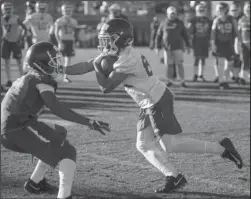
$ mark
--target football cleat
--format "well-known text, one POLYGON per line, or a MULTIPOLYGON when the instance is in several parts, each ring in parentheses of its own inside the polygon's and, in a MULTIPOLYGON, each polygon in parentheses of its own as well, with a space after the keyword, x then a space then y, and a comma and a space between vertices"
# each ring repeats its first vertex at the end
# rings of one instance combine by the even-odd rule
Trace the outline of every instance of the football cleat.
POLYGON ((245 79, 241 78, 239 78, 239 84, 242 85, 246 85, 246 83, 245 79))
POLYGON ((11 87, 12 85, 12 81, 8 80, 6 84, 4 85, 7 87, 11 87))
POLYGON ((225 138, 219 142, 220 145, 225 148, 225 150, 221 156, 223 157, 221 158, 228 159, 236 164, 239 169, 241 169, 243 167, 243 163, 242 159, 240 155, 235 148, 232 142, 229 138, 225 138))
POLYGON ((201 75, 197 77, 199 78, 203 81, 201 82, 207 82, 207 80, 203 77, 205 76, 201 75))
POLYGON ((48 183, 46 179, 45 178, 38 183, 36 183, 30 179, 24 184, 24 190, 25 190, 30 193, 36 194, 47 193, 52 193, 54 191, 54 187, 48 183))
POLYGON ((193 80, 193 82, 197 82, 198 76, 199 75, 194 75, 193 78, 192 82, 193 80))
POLYGON ((222 82, 219 84, 219 88, 222 90, 230 89, 230 87, 228 83, 226 82, 222 82))
POLYGON ((219 77, 214 77, 216 78, 212 81, 215 83, 218 83, 219 81, 219 77))
POLYGON ((166 178, 166 182, 164 186, 165 187, 160 188, 155 190, 155 193, 170 193, 179 189, 183 188, 187 182, 187 181, 183 175, 181 174, 179 174, 176 178, 172 176, 167 176, 166 178))
POLYGON ((180 86, 183 88, 188 88, 188 87, 185 82, 182 82, 180 86))

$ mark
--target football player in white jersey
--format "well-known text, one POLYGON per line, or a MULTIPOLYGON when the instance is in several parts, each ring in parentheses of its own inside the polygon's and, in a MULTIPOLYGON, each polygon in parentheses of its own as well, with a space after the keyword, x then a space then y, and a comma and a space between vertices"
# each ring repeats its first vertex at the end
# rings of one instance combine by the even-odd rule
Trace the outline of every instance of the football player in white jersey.
POLYGON ((165 164, 165 158, 170 152, 175 153, 197 153, 201 154, 208 153, 217 154, 234 162, 241 169, 243 165, 241 157, 237 151, 229 138, 222 139, 219 143, 215 142, 202 141, 189 138, 181 137, 182 129, 174 113, 174 95, 167 87, 164 82, 160 81, 158 77, 154 76, 150 65, 145 56, 141 54, 132 47, 133 39, 133 27, 128 21, 121 19, 112 19, 103 25, 99 34, 99 48, 102 53, 93 60, 76 64, 66 68, 66 73, 73 75, 84 74, 95 69, 97 80, 102 92, 108 93, 115 89, 118 85, 123 84, 126 91, 140 107, 140 116, 137 125, 137 140, 136 147, 150 163, 166 176, 166 182, 164 186, 154 191, 157 193, 168 193, 183 187, 187 182, 184 176, 177 171, 169 162, 165 164), (113 70, 107 78, 103 73, 101 69, 100 62, 103 57, 109 55, 118 56, 118 60, 113 64, 113 70), (157 147, 157 142, 161 145, 162 151, 157 147))
POLYGON ((27 31, 26 26, 23 24, 18 15, 13 14, 13 7, 12 3, 8 2, 4 2, 1 6, 1 10, 2 14, 1 19, 1 26, 2 30, 1 39, 1 57, 4 59, 5 63, 5 67, 7 79, 6 87, 10 87, 12 84, 11 78, 10 63, 10 58, 12 52, 13 54, 13 58, 16 59, 18 67, 21 76, 23 74, 22 67, 22 54, 20 45, 20 41, 22 41, 26 35, 27 31))
POLYGON ((27 17, 24 22, 25 25, 30 28, 33 36, 32 41, 34 43, 38 42, 39 41, 49 41, 49 37, 50 29, 52 29, 53 25, 53 19, 51 15, 47 13, 47 4, 44 2, 37 2, 35 6, 36 12, 28 16, 27 17))
MULTIPOLYGON (((65 66, 66 66, 70 65, 71 57, 75 55, 74 46, 75 41, 76 39, 76 35, 78 24, 77 20, 72 17, 73 9, 74 9, 73 5, 69 4, 63 4, 61 8, 62 14, 62 16, 56 20, 55 25, 55 36, 57 40, 58 46, 58 47, 62 53, 65 59, 65 66)), ((70 82, 66 74, 65 78, 65 82, 70 82)))

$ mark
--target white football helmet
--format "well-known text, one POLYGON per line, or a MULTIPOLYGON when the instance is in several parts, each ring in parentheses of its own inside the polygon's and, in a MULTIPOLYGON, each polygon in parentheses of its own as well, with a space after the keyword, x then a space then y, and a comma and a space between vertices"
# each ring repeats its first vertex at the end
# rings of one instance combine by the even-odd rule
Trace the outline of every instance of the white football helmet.
POLYGON ((47 3, 43 2, 37 2, 35 6, 36 12, 43 13, 47 11, 47 3))
POLYGON ((250 17, 250 2, 246 2, 248 3, 245 3, 243 10, 245 16, 250 17))
POLYGON ((177 9, 175 7, 171 6, 169 7, 168 7, 166 12, 167 16, 168 19, 172 20, 176 18, 177 16, 177 9))
POLYGON ((206 16, 206 8, 204 4, 200 3, 195 7, 196 16, 206 16))
POLYGON ((1 6, 1 11, 3 15, 7 15, 7 16, 12 14, 13 12, 13 7, 12 3, 8 2, 4 2, 1 6))

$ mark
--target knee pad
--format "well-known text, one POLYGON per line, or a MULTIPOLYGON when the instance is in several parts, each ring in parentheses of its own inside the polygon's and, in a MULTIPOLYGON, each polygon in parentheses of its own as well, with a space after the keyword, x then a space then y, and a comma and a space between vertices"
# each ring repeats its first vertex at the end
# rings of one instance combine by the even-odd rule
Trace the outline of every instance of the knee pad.
POLYGON ((66 140, 63 145, 62 148, 63 151, 62 154, 61 160, 66 159, 70 159, 74 161, 75 162, 76 162, 76 158, 77 154, 76 148, 72 145, 66 140))

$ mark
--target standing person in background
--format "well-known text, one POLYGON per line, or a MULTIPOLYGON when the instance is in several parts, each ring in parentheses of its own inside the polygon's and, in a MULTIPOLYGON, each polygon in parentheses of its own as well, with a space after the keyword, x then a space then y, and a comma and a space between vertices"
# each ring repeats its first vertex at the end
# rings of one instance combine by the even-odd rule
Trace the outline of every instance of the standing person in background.
POLYGON ((164 54, 165 64, 167 67, 167 75, 168 81, 167 86, 172 86, 173 84, 174 64, 178 67, 178 71, 181 82, 181 86, 183 87, 187 87, 186 83, 185 82, 185 78, 183 62, 184 60, 183 56, 184 44, 185 42, 187 52, 190 53, 190 47, 191 47, 188 34, 183 22, 177 18, 177 12, 175 7, 171 6, 167 8, 167 18, 161 23, 159 28, 157 32, 156 41, 156 49, 157 55, 162 46, 161 43, 164 42, 164 47, 165 49, 164 54))
POLYGON ((211 42, 212 49, 213 55, 217 57, 218 63, 220 68, 219 73, 220 71, 219 76, 220 80, 219 87, 221 89, 229 89, 228 78, 229 80, 229 75, 230 71, 233 66, 236 55, 234 43, 235 43, 235 38, 238 37, 238 41, 240 38, 236 20, 231 16, 228 13, 229 9, 228 4, 224 2, 219 2, 216 7, 216 11, 218 15, 213 21, 212 29, 211 42))
POLYGON ((116 18, 120 18, 124 19, 128 21, 128 17, 123 14, 122 15, 121 7, 117 4, 112 4, 109 8, 109 13, 107 21, 108 20, 116 18))
MULTIPOLYGON (((75 52, 74 48, 77 35, 77 30, 78 24, 77 20, 72 17, 74 7, 73 6, 73 5, 66 3, 68 4, 63 4, 61 8, 62 12, 62 17, 58 18, 55 23, 55 36, 57 40, 59 50, 60 50, 64 57, 64 65, 65 67, 69 65, 70 65, 71 59, 75 54, 75 52)), ((67 83, 71 82, 71 81, 65 73, 64 80, 64 82, 68 82, 67 83)))
POLYGON ((155 40, 158 28, 159 28, 160 22, 157 16, 155 16, 154 18, 153 16, 153 21, 151 22, 150 29, 150 40, 149 47, 152 51, 154 48, 155 44, 155 40))
POLYGON ((195 10, 195 17, 189 22, 188 27, 189 31, 192 38, 192 42, 194 54, 194 73, 193 80, 195 83, 199 77, 204 83, 206 81, 204 77, 204 75, 205 61, 208 56, 209 52, 210 39, 212 22, 206 15, 206 7, 201 3, 196 5, 195 10))
POLYGON ((4 2, 1 6, 2 15, 1 18, 1 24, 3 33, 0 35, 2 35, 1 42, 1 56, 4 60, 5 64, 5 68, 7 77, 7 82, 5 86, 7 87, 11 87, 12 83, 10 73, 10 61, 11 51, 13 54, 13 58, 16 59, 16 60, 20 74, 20 77, 23 73, 22 66, 22 54, 20 45, 20 41, 23 40, 26 35, 27 31, 27 29, 20 19, 18 15, 13 14, 13 7, 12 3, 8 2, 4 2), (20 31, 19 27, 20 28, 22 29, 22 33, 20 35, 20 31))
MULTIPOLYGON (((35 8, 36 2, 32 0, 28 1, 26 3, 26 20, 27 18, 28 17, 34 13, 35 13, 35 8)), ((33 44, 32 41, 32 32, 30 27, 26 27, 28 28, 27 31, 26 40, 28 48, 33 44)))
POLYGON ((37 2, 35 6, 36 12, 28 16, 24 22, 25 25, 31 28, 32 34, 32 42, 35 43, 39 41, 49 41, 49 33, 53 25, 53 19, 51 15, 47 13, 47 4, 44 2, 37 2))
POLYGON ((240 35, 241 49, 241 54, 242 64, 240 74, 240 84, 244 85, 246 84, 244 76, 245 71, 249 77, 250 79, 250 2, 246 2, 243 9, 244 15, 239 21, 238 26, 238 30, 240 35))
POLYGON ((97 26, 96 30, 99 32, 100 31, 102 26, 106 21, 107 20, 106 17, 102 17, 100 22, 97 26))
MULTIPOLYGON (((232 79, 233 81, 234 79, 235 83, 239 83, 239 74, 241 67, 240 55, 237 48, 238 48, 238 40, 236 37, 234 43, 235 46, 236 58, 235 58, 233 67, 231 71, 232 79)), ((241 7, 234 2, 230 5, 230 7, 229 14, 235 19, 237 23, 243 15, 241 11, 241 7)))

